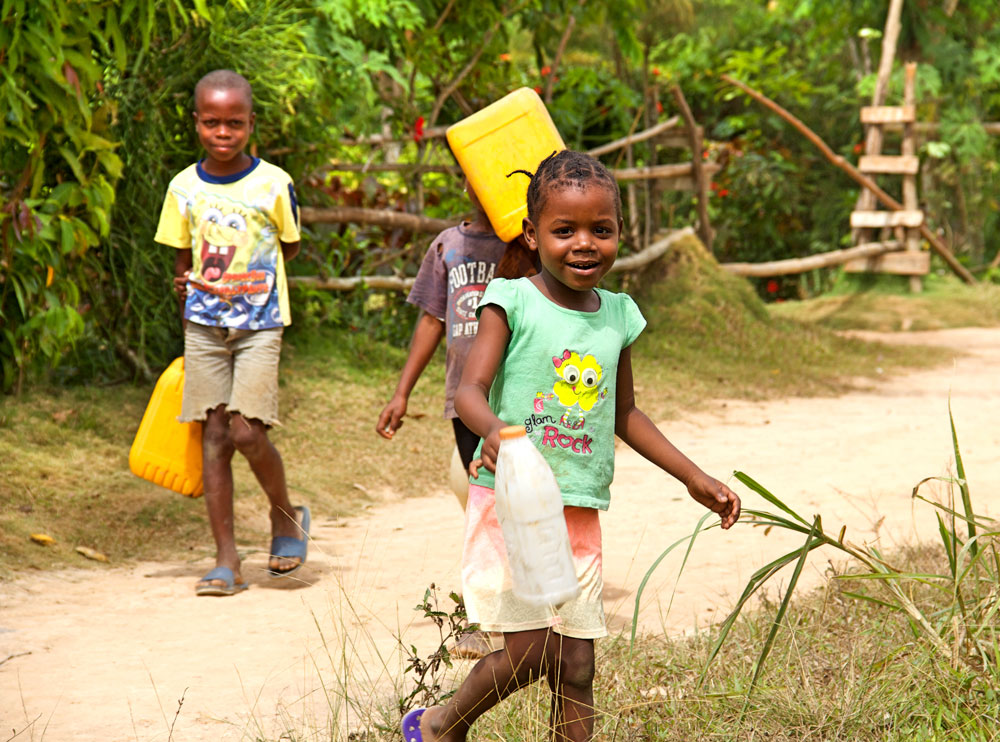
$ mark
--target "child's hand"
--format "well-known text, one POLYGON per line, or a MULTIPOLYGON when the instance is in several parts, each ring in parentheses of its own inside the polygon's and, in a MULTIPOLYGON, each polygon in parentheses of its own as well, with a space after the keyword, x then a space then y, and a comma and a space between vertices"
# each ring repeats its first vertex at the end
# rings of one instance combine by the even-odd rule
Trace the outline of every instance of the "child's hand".
POLYGON ((492 429, 483 442, 479 462, 489 471, 495 473, 497 456, 500 443, 499 430, 503 427, 502 425, 492 429))
POLYGON ((407 408, 407 399, 395 395, 380 413, 376 426, 376 431, 382 438, 391 439, 403 423, 402 419, 406 412, 407 408))
POLYGON ((187 285, 190 274, 189 270, 182 274, 173 278, 173 284, 174 290, 180 300, 185 300, 187 296, 187 285))
POLYGON ((688 492, 696 501, 720 515, 722 529, 728 529, 738 520, 741 509, 740 499, 728 486, 717 480, 702 473, 692 478, 688 484, 688 492))

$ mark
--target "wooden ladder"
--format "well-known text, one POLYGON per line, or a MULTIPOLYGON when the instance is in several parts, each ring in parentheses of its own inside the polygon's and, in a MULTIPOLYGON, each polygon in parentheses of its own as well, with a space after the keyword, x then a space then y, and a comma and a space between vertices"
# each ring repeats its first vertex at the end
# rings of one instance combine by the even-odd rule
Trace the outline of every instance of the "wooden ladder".
POLYGON ((898 252, 888 252, 875 257, 852 260, 844 265, 845 272, 876 272, 910 276, 910 288, 914 293, 922 290, 921 276, 929 274, 930 253, 920 248, 919 229, 924 220, 924 214, 918 207, 916 178, 919 171, 919 159, 916 153, 915 118, 915 91, 916 63, 907 63, 905 67, 904 106, 870 106, 861 108, 860 119, 864 125, 882 128, 888 124, 902 125, 903 131, 900 155, 886 155, 881 153, 882 136, 866 139, 866 153, 859 158, 858 169, 865 174, 902 175, 902 211, 877 210, 874 194, 865 188, 850 218, 850 225, 857 235, 856 244, 871 244, 872 230, 893 229, 896 240, 883 240, 882 244, 906 248, 898 252))

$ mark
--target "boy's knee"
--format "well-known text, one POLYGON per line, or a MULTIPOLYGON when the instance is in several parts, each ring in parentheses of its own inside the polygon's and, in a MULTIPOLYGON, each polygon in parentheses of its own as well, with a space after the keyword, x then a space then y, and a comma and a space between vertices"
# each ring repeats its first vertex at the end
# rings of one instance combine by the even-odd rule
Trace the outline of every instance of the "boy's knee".
POLYGON ((212 451, 217 452, 221 452, 233 445, 230 433, 228 422, 217 421, 210 418, 203 426, 202 433, 202 440, 204 449, 208 452, 212 451))
POLYGON ((230 425, 229 434, 234 446, 242 453, 251 452, 257 448, 266 437, 266 432, 262 425, 247 420, 241 417, 234 417, 230 425))
POLYGON ((556 663, 559 682, 574 687, 583 688, 592 686, 595 674, 595 656, 593 641, 573 639, 564 639, 556 663))

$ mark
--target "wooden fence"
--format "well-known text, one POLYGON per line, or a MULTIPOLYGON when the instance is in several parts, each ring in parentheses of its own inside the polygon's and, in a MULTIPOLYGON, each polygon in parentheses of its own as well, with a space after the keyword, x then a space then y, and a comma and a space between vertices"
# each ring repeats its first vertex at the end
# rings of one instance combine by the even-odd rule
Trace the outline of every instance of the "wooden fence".
MULTIPOLYGON (((708 218, 709 185, 712 175, 721 168, 717 163, 702 161, 703 130, 695 121, 678 87, 673 91, 681 113, 647 128, 592 149, 587 153, 597 157, 618 153, 618 162, 608 169, 622 185, 629 208, 630 219, 623 236, 636 252, 616 262, 615 270, 631 270, 646 264, 660 255, 681 235, 695 232, 691 230, 676 230, 666 234, 653 223, 653 204, 664 192, 686 190, 697 193, 697 234, 710 250, 713 233, 708 218), (691 161, 658 164, 658 149, 690 149, 691 161), (651 149, 653 163, 642 167, 628 166, 634 161, 633 147, 644 143, 651 149), (645 225, 639 225, 639 189, 644 197, 645 225), (627 167, 618 167, 623 159, 627 167)), ((458 223, 459 218, 437 219, 403 211, 342 206, 322 207, 302 206, 301 217, 303 224, 358 224, 418 233, 435 234, 458 223)), ((353 163, 330 162, 315 171, 311 177, 321 177, 334 172, 369 173, 397 173, 413 181, 422 204, 422 176, 427 173, 444 173, 459 176, 461 172, 458 167, 420 162, 414 163, 386 162, 353 163)), ((334 290, 352 290, 362 286, 387 290, 407 290, 412 284, 412 278, 374 275, 330 278, 316 277, 296 277, 289 279, 292 285, 334 290)), ((403 143, 386 134, 344 141, 349 144, 389 147, 403 143)), ((440 144, 447 127, 435 127, 424 131, 419 159, 426 160, 428 143, 440 144)), ((276 150, 269 153, 278 156, 284 152, 276 150)))

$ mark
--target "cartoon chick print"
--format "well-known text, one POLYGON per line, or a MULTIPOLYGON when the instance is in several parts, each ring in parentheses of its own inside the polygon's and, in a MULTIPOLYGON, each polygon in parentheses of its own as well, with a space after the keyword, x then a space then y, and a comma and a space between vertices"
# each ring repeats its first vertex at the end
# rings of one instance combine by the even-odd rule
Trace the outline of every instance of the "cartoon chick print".
POLYGON ((583 412, 589 412, 599 401, 604 399, 608 393, 607 387, 599 391, 598 386, 602 378, 602 369, 593 355, 580 356, 578 352, 566 349, 561 356, 551 358, 556 372, 560 379, 554 383, 552 394, 539 392, 536 396, 536 410, 541 406, 541 400, 557 398, 566 411, 560 421, 565 427, 575 429, 581 428, 585 422, 583 412), (570 412, 574 407, 578 407, 577 420, 571 423, 569 419, 570 412))

